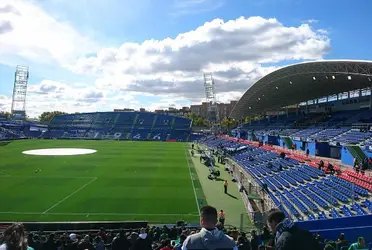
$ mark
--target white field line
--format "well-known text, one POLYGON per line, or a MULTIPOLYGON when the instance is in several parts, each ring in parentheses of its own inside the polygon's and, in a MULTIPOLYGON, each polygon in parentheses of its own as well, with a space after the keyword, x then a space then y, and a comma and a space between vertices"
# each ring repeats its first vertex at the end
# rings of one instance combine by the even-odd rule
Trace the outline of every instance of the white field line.
POLYGON ((189 149, 185 148, 185 158, 188 166, 190 177, 190 178, 192 185, 194 193, 195 199, 195 200, 197 206, 199 217, 200 215, 200 206, 198 201, 195 187, 193 177, 191 171, 191 166, 190 166, 188 157, 189 157, 187 152, 189 151, 187 150, 189 149))
POLYGON ((98 178, 96 177, 87 177, 71 176, 41 176, 36 174, 34 175, 0 175, 0 178, 45 178, 64 179, 89 179, 98 178))
POLYGON ((0 210, 0 214, 5 214, 24 215, 48 215, 54 216, 58 215, 75 216, 73 215, 80 216, 85 216, 89 215, 96 216, 192 216, 199 217, 199 215, 197 214, 192 213, 184 214, 151 214, 131 213, 96 213, 92 212, 86 213, 46 213, 48 214, 37 212, 11 212, 13 211, 5 212, 1 212, 0 210))
POLYGON ((80 191, 93 182, 97 180, 97 177, 94 178, 90 181, 79 188, 61 200, 43 212, 44 215, 46 213, 63 202, 75 194, 80 191))

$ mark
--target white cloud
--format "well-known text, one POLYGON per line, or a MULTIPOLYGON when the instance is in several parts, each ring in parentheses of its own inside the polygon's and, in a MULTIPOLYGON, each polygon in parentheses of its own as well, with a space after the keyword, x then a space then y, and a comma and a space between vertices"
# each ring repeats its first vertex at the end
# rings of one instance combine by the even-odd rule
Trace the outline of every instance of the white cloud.
POLYGON ((67 23, 58 21, 47 13, 35 3, 23 0, 2 0, 0 4, 0 59, 0 63, 9 64, 9 58, 16 56, 33 62, 42 63, 54 64, 66 66, 75 61, 78 57, 95 50, 99 47, 88 38, 80 34, 72 26, 67 23))
POLYGON ((4 95, 0 95, 0 111, 5 111, 10 112, 11 106, 11 99, 7 96, 4 95))
MULTIPOLYGON (((44 111, 58 110, 70 112, 82 112, 102 110, 111 110, 115 108, 148 108, 152 110, 176 105, 180 107, 189 104, 204 101, 203 72, 211 72, 215 80, 218 101, 236 100, 258 79, 278 68, 277 63, 283 64, 288 60, 320 60, 330 49, 330 41, 324 29, 315 30, 307 22, 296 26, 286 26, 274 18, 266 19, 261 17, 239 18, 227 21, 216 19, 188 32, 180 34, 174 38, 166 38, 162 40, 146 40, 141 43, 125 43, 118 47, 110 47, 97 50, 95 56, 80 57, 95 46, 89 40, 75 31, 67 24, 58 23, 39 8, 21 1, 19 6, 8 2, 8 6, 14 6, 19 13, 6 13, 7 19, 3 17, 0 10, 0 20, 10 21, 13 30, 0 35, 0 47, 5 43, 6 53, 15 53, 34 60, 54 61, 76 73, 96 76, 94 83, 67 83, 50 80, 45 80, 37 84, 30 84, 27 108, 29 113, 39 114, 44 111), (30 17, 31 13, 40 14, 42 20, 50 24, 42 24, 37 34, 46 39, 32 37, 30 41, 13 39, 14 45, 9 41, 11 33, 16 39, 19 29, 30 17), (60 52, 57 47, 67 44, 60 52), (146 97, 154 102, 147 101, 146 97)), ((34 26, 36 21, 30 20, 34 26)))
POLYGON ((202 72, 210 72, 214 75, 218 97, 222 100, 229 100, 228 95, 236 99, 252 84, 264 75, 276 69, 276 66, 266 66, 267 63, 272 65, 287 60, 314 60, 321 59, 330 49, 330 41, 326 33, 322 30, 315 30, 308 24, 302 24, 296 27, 285 26, 274 18, 267 19, 260 17, 253 17, 247 18, 242 17, 225 22, 219 18, 206 23, 194 30, 181 34, 174 38, 167 38, 163 40, 147 40, 141 43, 125 43, 117 48, 106 48, 98 51, 96 56, 79 59, 74 69, 78 73, 95 74, 98 78, 96 82, 96 86, 116 89, 150 95, 156 95, 165 98, 185 98, 192 102, 198 102, 204 99, 204 92, 202 72))

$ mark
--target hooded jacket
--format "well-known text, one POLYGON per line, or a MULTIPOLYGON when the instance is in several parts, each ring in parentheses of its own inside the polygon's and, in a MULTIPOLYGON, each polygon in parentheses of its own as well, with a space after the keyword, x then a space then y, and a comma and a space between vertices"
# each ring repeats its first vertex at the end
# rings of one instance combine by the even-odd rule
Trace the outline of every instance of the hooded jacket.
POLYGON ((299 250, 297 249, 306 250, 318 250, 323 249, 319 245, 315 240, 310 232, 296 227, 293 221, 287 218, 282 221, 282 222, 278 224, 276 228, 275 241, 275 250, 299 250))
POLYGON ((134 250, 152 250, 152 240, 150 239, 146 233, 141 233, 143 234, 140 234, 134 245, 134 250))
POLYGON ((200 232, 189 236, 185 241, 182 246, 182 250, 238 250, 235 243, 233 239, 229 237, 222 232, 217 229, 209 230, 202 228, 200 232))

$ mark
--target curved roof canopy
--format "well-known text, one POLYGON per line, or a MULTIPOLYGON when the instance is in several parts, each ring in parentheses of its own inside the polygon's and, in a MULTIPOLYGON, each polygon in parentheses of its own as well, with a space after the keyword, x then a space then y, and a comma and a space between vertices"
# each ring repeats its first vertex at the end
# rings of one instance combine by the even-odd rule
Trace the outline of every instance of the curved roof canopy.
POLYGON ((328 60, 330 61, 318 61, 301 63, 284 67, 265 76, 251 86, 244 94, 232 111, 231 117, 236 119, 269 111, 277 110, 283 107, 296 104, 310 100, 353 90, 366 88, 372 86, 372 61, 328 60))

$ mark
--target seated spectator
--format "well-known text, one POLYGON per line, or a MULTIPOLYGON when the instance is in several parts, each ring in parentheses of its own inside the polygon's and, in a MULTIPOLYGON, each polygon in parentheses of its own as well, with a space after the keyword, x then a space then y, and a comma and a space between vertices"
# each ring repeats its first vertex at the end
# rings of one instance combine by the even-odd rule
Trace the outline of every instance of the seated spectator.
POLYGON ((352 244, 349 248, 348 250, 358 250, 356 249, 363 250, 368 250, 367 245, 366 247, 365 241, 363 237, 359 237, 357 242, 352 244))
POLYGON ((28 246, 27 236, 23 224, 17 223, 15 223, 7 228, 4 232, 2 242, 0 246, 0 250, 32 250, 34 249, 28 246))
POLYGON ((163 244, 164 245, 161 249, 160 247, 160 250, 172 250, 171 241, 170 239, 166 239, 163 244))
POLYGON ((268 214, 268 224, 271 230, 275 236, 275 250, 299 250, 297 249, 305 250, 320 250, 321 248, 317 242, 314 239, 311 233, 305 230, 303 230, 295 226, 293 221, 287 218, 285 218, 285 214, 281 211, 277 209, 271 209, 268 214))
POLYGON ((203 249, 226 249, 237 250, 235 242, 221 231, 216 228, 217 220, 217 211, 214 207, 210 206, 204 206, 200 212, 200 224, 202 228, 199 233, 194 234, 189 236, 185 241, 183 245, 182 250, 203 249))

